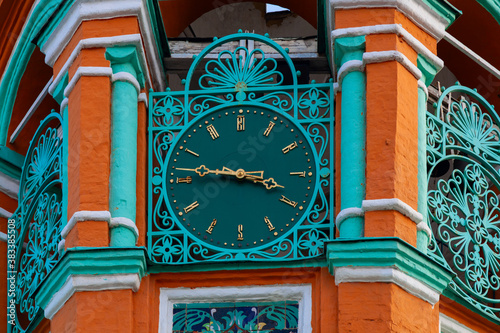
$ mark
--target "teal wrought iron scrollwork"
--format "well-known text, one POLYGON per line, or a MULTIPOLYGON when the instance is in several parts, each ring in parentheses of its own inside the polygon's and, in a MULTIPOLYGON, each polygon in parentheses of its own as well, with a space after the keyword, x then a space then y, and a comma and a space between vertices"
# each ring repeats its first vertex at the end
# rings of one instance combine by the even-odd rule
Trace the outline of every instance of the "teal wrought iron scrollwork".
POLYGON ((323 244, 334 238, 333 206, 333 130, 334 126, 333 109, 333 82, 298 85, 298 73, 286 51, 268 37, 246 33, 238 33, 215 40, 195 58, 184 82, 185 91, 150 92, 151 112, 149 116, 149 153, 148 252, 151 262, 169 264, 181 264, 213 261, 285 261, 312 258, 323 255, 323 244), (167 186, 166 169, 169 162, 167 156, 185 129, 210 112, 228 107, 241 108, 262 108, 285 115, 294 121, 310 143, 318 163, 316 167, 320 176, 315 187, 314 200, 308 209, 304 209, 304 221, 293 226, 289 233, 264 247, 257 247, 246 250, 226 248, 215 249, 186 231, 179 221, 179 217, 169 213, 171 207, 165 190, 167 186), (252 50, 242 46, 236 47, 234 41, 253 40, 274 49, 272 58, 260 48, 252 50), (199 68, 208 54, 216 49, 223 50, 206 62, 203 69, 199 68), (202 72, 199 80, 194 80, 194 72, 202 72), (234 50, 223 49, 233 44, 234 50), (285 86, 284 81, 293 83, 285 86))
POLYGON ((428 221, 433 231, 429 254, 457 274, 445 293, 449 296, 496 322, 500 324, 500 211, 498 194, 500 190, 500 119, 492 106, 474 90, 458 85, 445 90, 437 101, 435 112, 427 112, 427 159, 429 175, 428 208, 428 221))
POLYGON ((17 272, 15 296, 8 298, 14 300, 16 307, 15 326, 9 326, 10 332, 28 332, 44 314, 36 304, 35 295, 37 289, 51 271, 59 259, 58 245, 61 240, 62 218, 62 136, 60 132, 62 121, 61 116, 57 113, 53 112, 43 120, 33 138, 24 163, 20 184, 18 199, 18 208, 12 217, 15 221, 16 250, 15 265, 9 269, 13 272, 17 272))

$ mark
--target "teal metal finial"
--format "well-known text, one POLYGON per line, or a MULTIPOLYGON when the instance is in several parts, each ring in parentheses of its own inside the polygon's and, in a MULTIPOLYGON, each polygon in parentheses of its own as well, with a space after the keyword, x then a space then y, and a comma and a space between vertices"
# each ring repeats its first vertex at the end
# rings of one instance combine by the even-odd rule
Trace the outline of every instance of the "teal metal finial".
POLYGON ((315 84, 316 82, 316 80, 311 80, 311 84, 315 84))
POLYGON ((433 108, 437 109, 438 105, 437 103, 433 103, 433 108))
POLYGON ((186 79, 182 79, 181 82, 182 85, 185 85, 186 83, 186 79))
POLYGON ((456 80, 455 85, 459 86, 461 84, 459 83, 461 82, 457 81, 456 80))
POLYGON ((269 38, 269 34, 267 33, 266 33, 263 35, 267 38, 269 38))
POLYGON ((213 41, 217 41, 218 39, 218 37, 214 36, 213 39, 213 41))
POLYGON ((285 52, 288 53, 289 53, 289 48, 285 48, 285 52))
POLYGON ((242 33, 243 32, 241 28, 240 30, 239 28, 238 33, 242 33))
POLYGON ((296 76, 301 76, 301 71, 299 70, 297 70, 296 74, 298 75, 296 76))
POLYGON ((153 93, 154 91, 151 87, 149 90, 149 93, 153 93))
POLYGON ((445 86, 441 86, 441 92, 443 92, 447 89, 446 88, 445 86))
POLYGON ((171 90, 170 86, 169 88, 168 86, 166 89, 167 92, 170 92, 171 90))

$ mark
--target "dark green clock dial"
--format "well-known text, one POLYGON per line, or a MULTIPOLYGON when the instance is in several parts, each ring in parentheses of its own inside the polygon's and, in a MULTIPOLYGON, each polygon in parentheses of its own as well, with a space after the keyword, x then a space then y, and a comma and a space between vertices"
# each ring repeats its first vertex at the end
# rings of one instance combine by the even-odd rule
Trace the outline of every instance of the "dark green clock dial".
POLYGON ((284 236, 303 220, 314 200, 318 175, 315 160, 316 154, 302 129, 290 117, 265 108, 240 108, 232 107, 211 112, 197 118, 179 135, 169 154, 167 167, 164 174, 166 195, 170 212, 178 220, 179 224, 194 237, 213 249, 247 250, 266 246, 284 236))

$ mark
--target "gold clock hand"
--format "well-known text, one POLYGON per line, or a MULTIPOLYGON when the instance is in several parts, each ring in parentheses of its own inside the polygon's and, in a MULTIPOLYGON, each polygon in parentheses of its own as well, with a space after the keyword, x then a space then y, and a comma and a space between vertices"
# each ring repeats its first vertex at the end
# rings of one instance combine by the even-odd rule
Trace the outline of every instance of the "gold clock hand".
POLYGON ((182 168, 176 167, 176 170, 191 171, 195 172, 200 176, 202 177, 206 175, 207 174, 212 174, 231 175, 235 175, 234 172, 229 172, 216 169, 217 170, 212 170, 208 169, 205 165, 202 165, 197 168, 194 169, 190 168, 182 168))
POLYGON ((275 182, 274 178, 269 178, 264 180, 262 179, 253 179, 254 183, 258 183, 256 182, 263 184, 268 190, 277 187, 284 188, 284 186, 280 185, 275 182))
POLYGON ((246 171, 242 169, 241 168, 235 171, 232 170, 224 166, 221 170, 226 171, 230 173, 240 179, 244 178, 247 179, 262 179, 264 171, 246 171))

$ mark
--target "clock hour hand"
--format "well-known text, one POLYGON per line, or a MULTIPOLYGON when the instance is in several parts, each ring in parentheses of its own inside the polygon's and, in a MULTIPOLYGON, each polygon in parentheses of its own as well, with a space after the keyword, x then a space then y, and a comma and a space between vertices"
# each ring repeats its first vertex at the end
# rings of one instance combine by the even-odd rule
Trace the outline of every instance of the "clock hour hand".
POLYGON ((176 170, 191 171, 195 172, 201 177, 202 177, 208 174, 227 175, 234 175, 234 172, 223 171, 221 170, 215 169, 217 170, 212 170, 208 169, 205 165, 202 165, 194 169, 190 168, 182 168, 176 167, 176 170))
POLYGON ((254 171, 246 172, 242 169, 238 169, 237 171, 234 171, 226 167, 222 167, 224 171, 233 172, 235 173, 236 177, 251 180, 255 183, 260 183, 264 185, 268 190, 277 187, 284 188, 284 186, 277 184, 274 178, 263 179, 263 171, 254 171), (259 175, 254 175, 254 174, 258 174, 259 175))
POLYGON ((284 186, 277 184, 274 178, 270 178, 266 179, 253 179, 254 183, 258 183, 256 182, 263 184, 268 190, 277 187, 284 188, 284 186))

